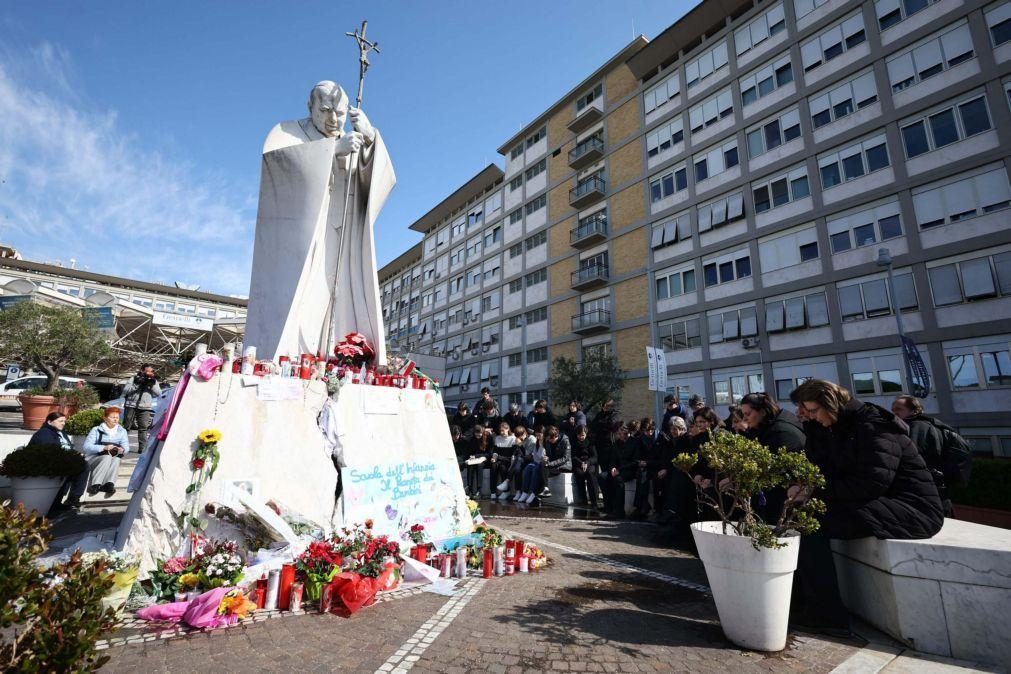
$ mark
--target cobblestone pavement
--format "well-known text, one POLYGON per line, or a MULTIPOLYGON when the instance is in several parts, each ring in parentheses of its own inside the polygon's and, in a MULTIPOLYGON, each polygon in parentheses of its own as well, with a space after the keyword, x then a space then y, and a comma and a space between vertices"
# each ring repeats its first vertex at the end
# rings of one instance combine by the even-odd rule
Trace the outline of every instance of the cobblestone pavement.
POLYGON ((106 672, 259 672, 402 671, 446 673, 568 671, 627 672, 827 672, 858 650, 859 642, 792 634, 785 652, 773 654, 742 651, 723 638, 700 562, 663 544, 655 527, 646 524, 494 517, 490 524, 543 546, 553 564, 539 573, 487 580, 468 578, 452 598, 419 592, 364 609, 350 619, 314 614, 282 617, 189 636, 109 648, 106 672))

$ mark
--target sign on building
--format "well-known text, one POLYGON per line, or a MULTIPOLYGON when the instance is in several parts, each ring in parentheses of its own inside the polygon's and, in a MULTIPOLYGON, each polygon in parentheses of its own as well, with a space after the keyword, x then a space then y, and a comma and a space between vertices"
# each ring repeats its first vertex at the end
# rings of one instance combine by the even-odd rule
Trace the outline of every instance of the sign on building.
POLYGON ((0 310, 4 310, 21 302, 29 301, 32 297, 29 295, 10 295, 0 297, 0 310))
POLYGON ((154 311, 152 319, 153 324, 163 326, 184 328, 209 332, 213 329, 213 320, 198 316, 177 314, 158 311, 154 311))

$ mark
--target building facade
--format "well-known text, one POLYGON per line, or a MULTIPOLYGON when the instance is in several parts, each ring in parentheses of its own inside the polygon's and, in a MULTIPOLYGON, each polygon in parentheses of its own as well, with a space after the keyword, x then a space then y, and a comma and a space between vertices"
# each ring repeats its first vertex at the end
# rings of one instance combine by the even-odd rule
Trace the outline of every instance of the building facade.
POLYGON ((701 394, 721 412, 748 392, 765 391, 782 401, 800 381, 814 376, 840 382, 862 399, 888 406, 895 395, 909 389, 898 336, 896 311, 920 352, 932 382, 924 407, 957 426, 979 452, 1011 457, 1011 216, 1007 165, 1011 151, 1011 4, 948 0, 792 0, 733 3, 705 0, 653 40, 636 39, 501 147, 505 168, 500 177, 472 181, 413 226, 426 234, 410 272, 405 331, 413 346, 447 354, 446 401, 474 400, 486 384, 505 402, 543 397, 551 359, 606 348, 629 373, 622 408, 625 417, 656 413, 655 397, 646 387, 645 346, 665 348, 671 391, 701 394))

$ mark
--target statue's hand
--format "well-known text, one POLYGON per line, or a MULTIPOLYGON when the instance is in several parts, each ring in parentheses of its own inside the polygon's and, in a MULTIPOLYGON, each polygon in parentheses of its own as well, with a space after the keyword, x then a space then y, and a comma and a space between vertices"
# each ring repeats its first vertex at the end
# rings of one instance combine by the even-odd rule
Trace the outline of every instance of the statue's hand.
POLYGON ((362 134, 356 131, 353 131, 344 135, 336 141, 335 152, 336 156, 345 156, 360 150, 363 144, 363 139, 362 134))
POLYGON ((376 131, 363 111, 359 108, 351 107, 349 110, 349 118, 355 131, 359 132, 363 137, 366 145, 370 145, 374 142, 376 131))

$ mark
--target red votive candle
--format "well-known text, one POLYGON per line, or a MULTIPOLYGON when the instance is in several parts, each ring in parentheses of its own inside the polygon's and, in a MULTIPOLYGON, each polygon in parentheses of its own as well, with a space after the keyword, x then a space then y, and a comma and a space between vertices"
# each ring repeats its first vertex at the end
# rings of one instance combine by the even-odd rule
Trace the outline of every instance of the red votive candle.
POLYGON ((292 563, 286 563, 281 566, 278 605, 279 610, 289 610, 290 604, 290 597, 291 587, 295 580, 295 565, 292 563))
POLYGON ((483 551, 483 578, 487 579, 492 577, 493 573, 494 559, 494 554, 492 548, 485 547, 483 551))

